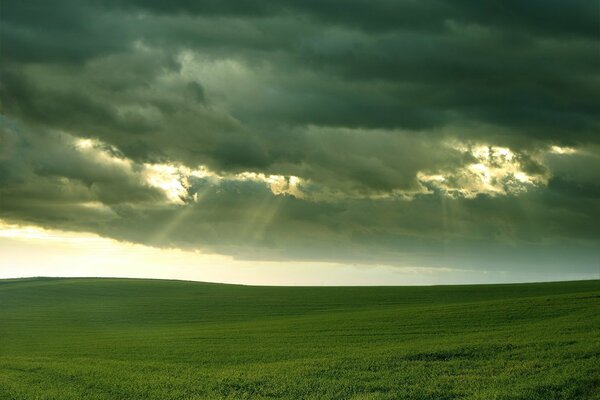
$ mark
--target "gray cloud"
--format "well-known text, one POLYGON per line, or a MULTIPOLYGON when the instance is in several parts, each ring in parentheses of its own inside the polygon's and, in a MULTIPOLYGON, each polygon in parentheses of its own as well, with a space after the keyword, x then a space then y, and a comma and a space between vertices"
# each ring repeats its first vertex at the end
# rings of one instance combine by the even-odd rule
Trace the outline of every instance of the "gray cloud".
POLYGON ((11 2, 2 5, 0 32, 0 109, 3 116, 0 156, 0 218, 97 233, 114 238, 154 245, 204 249, 249 258, 293 258, 392 263, 485 263, 485 253, 533 264, 532 254, 582 254, 578 265, 588 269, 600 238, 595 222, 599 217, 598 164, 600 135, 600 95, 597 2, 519 1, 479 4, 463 1, 378 2, 298 1, 271 2, 175 1, 119 1, 85 2, 64 0, 56 2, 11 2), (170 204, 166 193, 148 182, 147 164, 166 164, 196 169, 201 165, 223 178, 217 181, 182 175, 186 193, 183 204, 170 204), (275 193, 262 181, 231 178, 241 173, 299 177, 304 196, 275 193), (510 160, 474 154, 488 145, 492 152, 508 148, 510 160), (94 139, 89 153, 74 147, 77 138, 94 139), (551 147, 576 149, 561 155, 551 147))

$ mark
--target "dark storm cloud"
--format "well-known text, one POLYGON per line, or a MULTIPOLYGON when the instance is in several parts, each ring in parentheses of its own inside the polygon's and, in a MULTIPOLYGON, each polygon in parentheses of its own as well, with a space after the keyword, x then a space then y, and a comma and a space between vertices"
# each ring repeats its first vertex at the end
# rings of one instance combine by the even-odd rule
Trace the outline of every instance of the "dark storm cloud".
POLYGON ((321 1, 317 0, 297 1, 206 1, 178 0, 169 2, 138 0, 121 1, 117 0, 107 2, 126 8, 139 8, 158 13, 176 14, 184 12, 194 14, 214 16, 257 17, 277 16, 283 14, 304 14, 319 19, 324 22, 351 25, 374 30, 396 30, 400 27, 431 29, 440 26, 447 20, 479 21, 483 24, 494 26, 509 26, 531 32, 549 32, 555 34, 593 36, 597 34, 597 21, 595 17, 597 11, 597 3, 585 0, 572 1, 568 5, 560 1, 493 1, 482 4, 464 0, 444 1, 437 0, 411 1, 379 1, 359 0, 350 2, 339 0, 321 1))
POLYGON ((211 249, 218 252, 256 258, 300 258, 393 263, 444 260, 483 260, 487 250, 522 258, 562 242, 565 255, 579 249, 586 254, 597 247, 600 235, 593 221, 599 219, 598 163, 600 136, 600 67, 598 1, 319 1, 63 1, 5 1, 0 7, 0 111, 4 116, 0 147, 0 217, 66 229, 85 230, 120 239, 162 246, 211 249), (274 194, 263 182, 222 179, 219 183, 190 179, 188 196, 198 193, 199 201, 179 205, 167 204, 164 193, 144 180, 144 163, 176 164, 194 168, 203 165, 223 176, 248 172, 301 177, 307 198, 274 194), (477 145, 509 147, 516 161, 509 165, 490 159, 487 165, 513 175, 517 168, 534 179, 522 191, 504 190, 496 180, 489 183, 504 191, 498 196, 483 187, 466 187, 472 198, 448 198, 435 182, 435 175, 446 175, 446 185, 474 185, 466 166, 483 162, 468 150, 477 145), (86 153, 73 148, 74 137, 96 139, 97 153, 86 153), (578 151, 567 154, 550 153, 552 146, 572 146, 578 151), (101 151, 112 153, 126 164, 99 158, 101 151), (422 175, 434 176, 424 183, 422 175))
POLYGON ((119 19, 109 13, 99 13, 96 8, 79 1, 65 0, 51 4, 41 1, 15 2, 7 2, 2 4, 2 22, 0 29, 2 40, 1 44, 4 61, 59 62, 64 61, 81 62, 92 57, 121 50, 126 46, 127 40, 126 36, 127 26, 119 23, 119 19))
POLYGON ((101 156, 76 151, 74 142, 68 136, 55 132, 32 132, 9 120, 4 119, 0 121, 0 144, 2 145, 0 155, 0 206, 3 218, 13 218, 46 224, 52 224, 78 230, 91 229, 100 221, 113 218, 115 214, 111 208, 120 204, 154 204, 163 201, 165 197, 163 192, 145 185, 140 178, 139 168, 120 161, 116 156, 112 162, 108 162, 101 156))

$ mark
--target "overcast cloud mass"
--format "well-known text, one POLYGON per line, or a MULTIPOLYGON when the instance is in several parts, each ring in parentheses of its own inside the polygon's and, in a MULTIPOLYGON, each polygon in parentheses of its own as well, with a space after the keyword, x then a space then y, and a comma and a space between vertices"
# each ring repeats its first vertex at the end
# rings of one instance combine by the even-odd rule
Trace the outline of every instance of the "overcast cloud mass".
POLYGON ((13 223, 27 223, 49 228, 95 233, 114 239, 160 247, 200 250, 254 260, 308 260, 488 270, 579 273, 584 277, 596 276, 600 263, 600 7, 598 0, 545 1, 377 1, 135 1, 2 1, 0 12, 0 219, 13 223))

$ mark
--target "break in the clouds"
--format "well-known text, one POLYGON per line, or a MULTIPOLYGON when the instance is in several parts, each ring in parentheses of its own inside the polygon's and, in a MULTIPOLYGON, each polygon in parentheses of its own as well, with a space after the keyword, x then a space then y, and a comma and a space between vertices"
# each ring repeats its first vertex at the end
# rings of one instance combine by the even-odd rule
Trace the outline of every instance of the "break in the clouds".
POLYGON ((276 1, 29 1, 3 1, 0 12, 0 220, 98 234, 115 239, 161 247, 195 249, 257 260, 305 260, 507 270, 525 268, 540 272, 562 270, 591 273, 597 269, 600 234, 600 61, 598 1, 276 1))

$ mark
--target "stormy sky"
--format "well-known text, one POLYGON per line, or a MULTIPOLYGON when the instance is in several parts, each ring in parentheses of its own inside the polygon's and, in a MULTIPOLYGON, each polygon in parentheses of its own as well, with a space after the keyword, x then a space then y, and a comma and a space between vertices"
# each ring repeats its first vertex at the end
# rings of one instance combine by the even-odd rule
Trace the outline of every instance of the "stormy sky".
POLYGON ((120 243, 231 257, 244 263, 293 264, 317 274, 331 265, 380 266, 445 271, 451 270, 490 274, 492 281, 524 276, 531 280, 599 277, 600 263, 600 3, 596 0, 466 1, 462 0, 276 1, 124 1, 2 1, 0 9, 0 220, 4 227, 27 226, 54 231, 96 235, 120 243))

